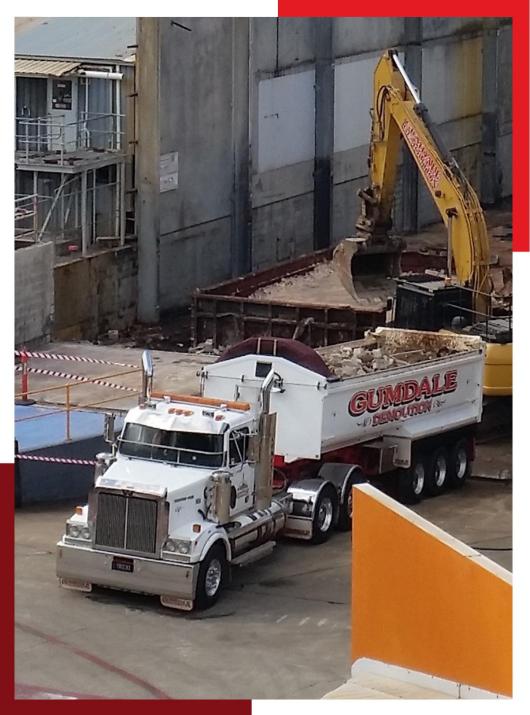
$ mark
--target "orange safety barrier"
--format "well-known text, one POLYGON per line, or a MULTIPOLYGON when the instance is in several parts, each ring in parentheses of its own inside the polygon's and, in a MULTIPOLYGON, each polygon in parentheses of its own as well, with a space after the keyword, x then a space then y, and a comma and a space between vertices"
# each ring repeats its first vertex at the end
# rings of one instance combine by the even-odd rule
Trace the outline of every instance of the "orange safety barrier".
POLYGON ((447 680, 507 696, 512 695, 512 586, 509 572, 439 529, 371 486, 362 484, 353 488, 352 611, 352 661, 367 658, 440 677, 447 680))

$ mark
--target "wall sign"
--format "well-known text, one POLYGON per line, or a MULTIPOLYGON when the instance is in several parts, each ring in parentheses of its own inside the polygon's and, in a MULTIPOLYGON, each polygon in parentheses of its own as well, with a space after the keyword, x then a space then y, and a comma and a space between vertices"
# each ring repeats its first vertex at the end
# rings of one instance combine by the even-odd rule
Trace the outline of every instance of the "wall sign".
POLYGON ((52 108, 55 109, 72 110, 72 80, 52 80, 52 108))
POLYGON ((160 192, 167 192, 178 188, 178 152, 173 152, 171 153, 163 154, 160 158, 160 192))

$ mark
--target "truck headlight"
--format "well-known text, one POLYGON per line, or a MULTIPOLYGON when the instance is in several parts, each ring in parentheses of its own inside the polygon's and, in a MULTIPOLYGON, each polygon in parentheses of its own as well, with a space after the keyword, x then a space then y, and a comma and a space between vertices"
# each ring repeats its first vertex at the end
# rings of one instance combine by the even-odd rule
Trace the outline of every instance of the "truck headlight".
POLYGON ((186 540, 172 539, 167 539, 164 545, 163 550, 184 555, 188 555, 191 550, 191 542, 186 540))
POLYGON ((81 531, 80 527, 74 524, 68 524, 67 522, 66 529, 66 533, 67 535, 72 537, 73 538, 79 538, 81 531))
POLYGON ((90 527, 66 522, 66 535, 74 539, 91 540, 91 531, 90 527))

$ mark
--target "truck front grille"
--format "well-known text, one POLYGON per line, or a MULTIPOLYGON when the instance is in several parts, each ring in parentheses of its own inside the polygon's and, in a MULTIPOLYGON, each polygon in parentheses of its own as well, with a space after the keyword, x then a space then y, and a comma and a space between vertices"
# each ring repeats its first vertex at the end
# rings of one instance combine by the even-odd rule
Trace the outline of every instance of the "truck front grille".
POLYGON ((95 544, 99 546, 122 550, 155 554, 156 548, 158 502, 152 499, 101 492, 98 494, 95 539, 95 544))

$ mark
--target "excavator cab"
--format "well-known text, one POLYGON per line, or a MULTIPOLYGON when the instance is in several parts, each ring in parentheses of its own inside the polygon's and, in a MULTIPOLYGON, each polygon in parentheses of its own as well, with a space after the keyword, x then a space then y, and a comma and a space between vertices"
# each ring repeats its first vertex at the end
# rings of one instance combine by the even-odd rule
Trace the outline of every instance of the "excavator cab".
POLYGON ((396 280, 396 289, 393 310, 393 318, 392 325, 399 328, 432 331, 442 330, 478 336, 484 340, 486 353, 483 382, 483 392, 485 397, 509 397, 512 393, 512 315, 510 309, 502 309, 500 313, 484 315, 476 312, 475 299, 472 289, 453 284, 444 276, 419 274, 396 280))
POLYGON ((476 322, 476 317, 473 310, 472 292, 457 285, 450 285, 444 276, 439 277, 430 275, 420 274, 397 280, 394 307, 394 318, 393 323, 395 327, 429 331, 438 331, 444 329, 461 332, 468 326, 476 322))

